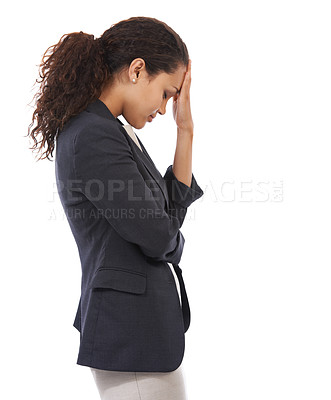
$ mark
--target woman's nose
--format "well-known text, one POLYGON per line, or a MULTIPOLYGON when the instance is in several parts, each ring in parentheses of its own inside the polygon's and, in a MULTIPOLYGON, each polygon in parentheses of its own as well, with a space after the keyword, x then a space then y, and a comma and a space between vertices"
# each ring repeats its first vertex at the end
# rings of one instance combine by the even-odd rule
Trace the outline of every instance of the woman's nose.
POLYGON ((162 115, 164 115, 166 112, 166 103, 163 103, 161 107, 159 108, 158 113, 162 115))

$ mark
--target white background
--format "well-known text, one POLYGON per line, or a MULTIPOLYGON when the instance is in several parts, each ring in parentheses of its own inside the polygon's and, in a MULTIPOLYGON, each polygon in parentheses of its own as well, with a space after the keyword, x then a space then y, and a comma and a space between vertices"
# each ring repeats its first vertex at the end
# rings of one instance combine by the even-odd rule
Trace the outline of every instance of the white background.
MULTIPOLYGON (((31 102, 43 52, 58 41, 63 34, 82 30, 98 37, 114 23, 132 16, 149 16, 163 20, 176 30, 188 46, 192 65, 191 106, 195 128, 193 160, 193 172, 205 195, 190 207, 182 229, 186 242, 181 264, 192 311, 192 322, 186 337, 186 348, 183 363, 189 400, 262 400, 331 399, 330 246, 330 107, 331 103, 330 14, 327 1, 226 1, 180 2, 128 1, 80 1, 35 1, 7 4, 2 8, 1 43, 1 116, 2 265, 1 294, 1 399, 99 399, 90 369, 76 364, 80 334, 72 325, 80 293, 80 263, 76 245, 62 210, 55 186, 54 163, 47 160, 37 161, 29 148, 32 144, 25 135, 32 116, 31 102)), ((176 128, 169 100, 167 113, 137 132, 162 174, 173 161, 176 139, 176 128)))

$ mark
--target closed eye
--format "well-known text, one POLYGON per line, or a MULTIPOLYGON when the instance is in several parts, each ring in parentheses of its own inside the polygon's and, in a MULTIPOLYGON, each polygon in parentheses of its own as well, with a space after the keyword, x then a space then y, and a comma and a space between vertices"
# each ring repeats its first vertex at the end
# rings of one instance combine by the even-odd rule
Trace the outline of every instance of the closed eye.
POLYGON ((167 93, 165 91, 164 94, 163 98, 166 99, 167 97, 167 93))

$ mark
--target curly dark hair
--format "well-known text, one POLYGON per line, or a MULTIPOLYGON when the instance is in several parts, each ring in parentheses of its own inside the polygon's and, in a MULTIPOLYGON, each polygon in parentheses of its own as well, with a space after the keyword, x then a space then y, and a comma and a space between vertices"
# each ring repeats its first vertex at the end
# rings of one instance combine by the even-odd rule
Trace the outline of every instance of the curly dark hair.
POLYGON ((39 69, 40 82, 37 78, 35 83, 40 83, 39 91, 32 97, 36 100, 36 107, 32 116, 32 121, 28 128, 28 135, 34 139, 34 145, 29 149, 38 149, 38 153, 46 146, 46 150, 41 154, 38 160, 46 158, 51 161, 50 157, 53 153, 56 139, 70 118, 78 114, 101 95, 103 87, 118 73, 129 67, 130 63, 136 58, 144 58, 146 70, 151 78, 162 72, 170 74, 175 72, 180 65, 188 66, 189 54, 186 46, 178 34, 165 23, 154 18, 144 17, 132 17, 114 24, 97 39, 92 35, 80 31, 63 35, 58 43, 49 47, 44 53, 39 69), (36 119, 37 125, 31 130, 36 119), (39 135, 41 140, 36 140, 39 135))

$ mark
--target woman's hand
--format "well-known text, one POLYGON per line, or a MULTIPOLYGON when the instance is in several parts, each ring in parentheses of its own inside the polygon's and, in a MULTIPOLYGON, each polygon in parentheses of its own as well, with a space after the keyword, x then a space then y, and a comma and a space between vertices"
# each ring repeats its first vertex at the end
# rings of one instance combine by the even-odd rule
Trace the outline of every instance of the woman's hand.
POLYGON ((179 130, 193 132, 193 128, 194 126, 191 113, 190 102, 190 96, 191 74, 191 61, 189 58, 189 62, 182 86, 179 94, 176 94, 173 99, 173 115, 179 130))

